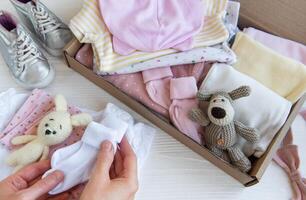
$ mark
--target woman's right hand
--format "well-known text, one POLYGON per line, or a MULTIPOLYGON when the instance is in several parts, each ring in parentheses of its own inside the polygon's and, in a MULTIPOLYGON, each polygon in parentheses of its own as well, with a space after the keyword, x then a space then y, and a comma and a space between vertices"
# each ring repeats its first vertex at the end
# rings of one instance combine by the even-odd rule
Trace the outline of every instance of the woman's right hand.
POLYGON ((95 167, 91 175, 91 177, 84 190, 81 196, 80 200, 88 200, 86 199, 95 200, 130 200, 134 199, 135 194, 138 189, 137 166, 137 160, 136 156, 126 138, 124 137, 117 150, 116 154, 114 155, 113 147, 111 142, 107 141, 103 142, 99 151, 95 167))

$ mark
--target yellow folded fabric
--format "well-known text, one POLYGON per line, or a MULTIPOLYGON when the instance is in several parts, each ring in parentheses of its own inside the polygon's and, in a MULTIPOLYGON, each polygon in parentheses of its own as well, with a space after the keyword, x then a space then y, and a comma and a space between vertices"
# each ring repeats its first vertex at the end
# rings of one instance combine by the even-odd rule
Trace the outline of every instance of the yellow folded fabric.
POLYGON ((292 102, 296 102, 306 91, 306 66, 292 59, 283 56, 277 53, 254 40, 245 34, 240 32, 237 35, 234 43, 232 47, 237 56, 237 62, 234 66, 237 70, 248 75, 280 95, 292 102))
MULTIPOLYGON (((137 51, 127 56, 123 56, 118 54, 113 50, 111 33, 108 30, 100 14, 98 2, 97 0, 84 0, 84 5, 80 12, 74 17, 72 19, 69 26, 73 33, 81 43, 91 43, 93 48, 95 58, 95 62, 97 70, 103 72, 114 72, 125 67, 165 55, 176 53, 178 50, 170 49, 162 50, 150 53, 137 51)), ((194 48, 209 46, 223 42, 228 38, 228 32, 222 21, 222 17, 225 12, 228 0, 202 0, 205 6, 202 10, 206 13, 204 25, 202 29, 194 39, 194 48)))

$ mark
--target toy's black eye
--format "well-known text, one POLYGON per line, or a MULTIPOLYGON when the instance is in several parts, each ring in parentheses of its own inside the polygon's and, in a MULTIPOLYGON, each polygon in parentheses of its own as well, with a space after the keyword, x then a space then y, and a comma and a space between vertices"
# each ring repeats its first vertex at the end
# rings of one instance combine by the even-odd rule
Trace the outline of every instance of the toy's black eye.
POLYGON ((62 130, 62 125, 60 125, 60 129, 62 130))
POLYGON ((225 102, 225 100, 223 99, 220 100, 223 102, 225 102))
POLYGON ((213 100, 214 104, 217 100, 213 100))
POLYGON ((54 121, 54 119, 50 119, 50 121, 54 121))
POLYGON ((48 127, 50 125, 46 123, 45 126, 46 127, 48 127))

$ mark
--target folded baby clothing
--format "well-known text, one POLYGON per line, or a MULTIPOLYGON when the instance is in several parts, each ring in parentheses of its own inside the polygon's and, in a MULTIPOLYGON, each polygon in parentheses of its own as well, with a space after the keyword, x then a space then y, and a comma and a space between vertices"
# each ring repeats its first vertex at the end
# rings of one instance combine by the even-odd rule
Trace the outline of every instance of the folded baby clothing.
POLYGON ((266 47, 243 33, 238 33, 232 48, 236 54, 238 59, 234 66, 238 70, 243 73, 244 73, 253 78, 283 97, 294 103, 305 93, 306 89, 306 66, 301 63, 281 55, 266 47))
MULTIPOLYGON (((127 56, 123 56, 116 53, 114 50, 112 42, 112 36, 100 15, 99 4, 97 0, 85 0, 82 10, 70 21, 70 28, 78 40, 82 43, 92 43, 95 61, 98 71, 105 72, 114 72, 133 64, 170 54, 177 52, 177 50, 171 49, 167 49, 149 53, 138 51, 134 52, 127 56)), ((228 37, 228 33, 222 22, 222 15, 225 11, 228 0, 201 0, 206 5, 202 12, 206 13, 204 19, 205 25, 201 30, 194 38, 193 48, 196 48, 214 45, 225 41, 228 37)))
POLYGON ((158 57, 147 61, 136 63, 111 73, 105 73, 97 71, 96 73, 103 75, 108 74, 123 74, 132 73, 136 72, 143 71, 154 68, 165 67, 186 64, 193 64, 201 62, 217 62, 231 64, 236 62, 236 56, 232 50, 225 44, 220 45, 213 45, 215 46, 197 48, 187 51, 180 52, 167 55, 158 57))
POLYGON ((163 116, 168 118, 168 110, 156 103, 149 97, 142 77, 142 73, 141 72, 137 72, 137 73, 128 74, 116 75, 103 76, 104 79, 111 83, 126 94, 130 96, 137 101, 141 103, 155 112, 158 113, 163 116))
POLYGON ((178 1, 174 0, 169 0, 165 1, 161 0, 119 0, 115 1, 109 0, 99 0, 101 15, 108 29, 113 37, 113 45, 114 49, 118 54, 127 55, 137 50, 147 52, 152 52, 165 49, 172 48, 184 51, 192 48, 193 41, 193 37, 198 34, 202 27, 204 19, 205 4, 199 0, 182 0, 178 1))
POLYGON ((235 120, 241 122, 247 126, 255 128, 259 131, 260 139, 258 143, 252 145, 241 137, 239 137, 239 143, 244 153, 248 156, 253 155, 257 157, 261 157, 267 148, 273 138, 285 122, 289 114, 292 104, 292 103, 287 100, 250 77, 238 71, 233 67, 223 64, 214 64, 208 73, 200 88, 200 92, 211 94, 220 91, 224 91, 229 92, 241 86, 246 85, 250 86, 251 90, 250 96, 238 100, 233 103, 235 111, 235 120))
POLYGON ((53 155, 51 159, 51 169, 44 174, 43 177, 51 173, 55 170, 60 170, 65 174, 65 178, 62 182, 49 192, 49 194, 57 194, 65 191, 79 184, 87 181, 90 177, 91 172, 95 163, 97 154, 99 150, 100 144, 107 139, 113 143, 114 151, 116 151, 117 145, 125 134, 127 134, 127 138, 135 152, 140 166, 142 166, 149 152, 149 150, 152 144, 153 137, 155 130, 149 126, 142 123, 134 124, 134 120, 129 114, 112 104, 108 104, 102 115, 102 121, 99 123, 95 122, 91 122, 86 129, 82 139, 78 142, 64 148, 57 150, 53 155))
POLYGON ((82 64, 86 66, 91 69, 93 68, 93 51, 91 45, 92 44, 84 44, 78 51, 75 57, 75 59, 81 63, 82 64))
MULTIPOLYGON (((29 134, 36 134, 37 127, 40 121, 46 114, 54 109, 54 104, 52 96, 47 93, 44 90, 36 89, 32 91, 32 92, 20 108, 9 122, 3 131, 1 131, 1 136, 0 143, 10 150, 18 147, 11 144, 11 139, 17 136, 29 134)), ((50 149, 50 157, 53 152, 57 149, 68 145, 78 141, 81 137, 84 131, 84 127, 75 127, 72 132, 70 136, 66 139, 64 143, 52 146, 50 149)), ((74 114, 80 113, 79 109, 73 106, 69 106, 69 113, 74 114)))
POLYGON ((196 80, 193 76, 188 77, 174 78, 170 80, 170 94, 171 104, 169 108, 169 113, 171 121, 174 125, 176 127, 182 132, 200 144, 202 144, 201 134, 203 134, 203 128, 199 125, 191 120, 189 117, 189 113, 191 109, 198 107, 198 102, 196 96, 198 90, 196 80))
POLYGON ((142 74, 144 82, 146 85, 146 90, 150 98, 156 103, 168 110, 171 103, 170 92, 170 83, 173 77, 174 78, 186 77, 190 76, 194 77, 196 84, 205 76, 205 71, 204 62, 202 63, 182 65, 170 67, 164 67, 143 71, 142 74))
POLYGON ((169 89, 170 83, 171 78, 172 79, 173 75, 170 67, 164 67, 162 68, 158 68, 147 70, 142 72, 143 79, 146 86, 146 90, 150 98, 156 103, 168 110, 171 103, 169 94, 170 88, 169 89))
POLYGON ((260 43, 274 51, 277 52, 282 55, 300 62, 306 65, 306 46, 302 44, 283 38, 270 34, 260 30, 255 29, 256 28, 251 28, 246 28, 242 31, 250 37, 260 43))
MULTIPOLYGON (((27 94, 19 93, 17 93, 15 89, 10 89, 0 94, 0 133, 2 132, 17 111, 25 101, 28 96, 27 94)), ((7 165, 5 161, 7 157, 8 157, 10 153, 8 149, 3 145, 0 145, 0 167, 1 171, 0 176, 0 181, 6 178, 6 177, 10 175, 13 170, 13 168, 7 165)))

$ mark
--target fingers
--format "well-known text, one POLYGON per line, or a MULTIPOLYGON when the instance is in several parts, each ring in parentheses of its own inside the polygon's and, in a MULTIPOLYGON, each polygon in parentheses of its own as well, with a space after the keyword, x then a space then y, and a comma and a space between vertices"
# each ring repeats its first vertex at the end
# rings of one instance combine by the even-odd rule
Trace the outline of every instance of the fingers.
POLYGON ((135 154, 132 148, 125 137, 124 137, 119 145, 121 154, 123 159, 124 174, 122 175, 127 178, 131 178, 137 180, 137 159, 135 154))
POLYGON ((122 175, 123 167, 123 161, 119 148, 115 155, 114 164, 113 162, 115 173, 118 177, 121 173, 122 175))
POLYGON ((97 156, 97 159, 95 168, 93 172, 94 175, 92 176, 94 180, 95 179, 102 181, 106 181, 110 180, 110 178, 109 174, 112 163, 114 159, 113 145, 112 144, 110 141, 105 141, 101 144, 100 149, 100 150, 97 156))
POLYGON ((55 171, 53 172, 44 178, 40 180, 36 183, 27 189, 21 192, 23 193, 22 195, 26 197, 28 199, 36 199, 43 195, 47 193, 55 187, 62 181, 63 181, 64 177, 63 173, 59 171, 55 171))
POLYGON ((14 176, 18 176, 25 180, 25 181, 29 182, 33 180, 44 173, 45 172, 49 169, 50 169, 50 162, 49 160, 45 160, 27 166, 17 172, 14 176))

